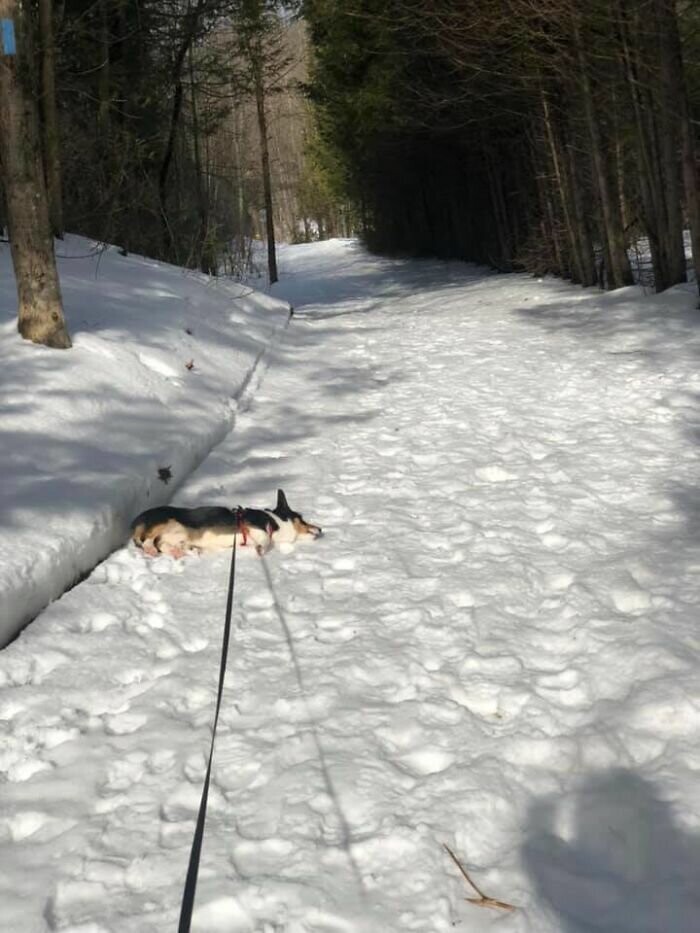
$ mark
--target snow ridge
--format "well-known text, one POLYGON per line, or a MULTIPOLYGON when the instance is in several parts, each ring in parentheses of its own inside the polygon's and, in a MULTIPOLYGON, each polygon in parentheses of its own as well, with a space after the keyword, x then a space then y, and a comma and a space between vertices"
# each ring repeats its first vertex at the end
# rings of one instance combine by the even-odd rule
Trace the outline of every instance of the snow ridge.
POLYGON ((168 501, 187 476, 226 435, 266 349, 288 321, 289 305, 238 285, 225 283, 140 257, 122 257, 114 247, 95 251, 81 238, 69 238, 61 244, 60 270, 67 316, 75 347, 64 355, 26 343, 15 333, 13 284, 7 247, 0 249, 0 303, 5 319, 0 325, 0 367, 5 375, 4 414, 0 431, 0 472, 3 476, 0 509, 5 532, 0 543, 0 645, 5 643, 40 609, 83 576, 126 538, 129 521, 144 507, 168 501), (159 478, 159 470, 166 467, 173 478, 166 483, 159 478))

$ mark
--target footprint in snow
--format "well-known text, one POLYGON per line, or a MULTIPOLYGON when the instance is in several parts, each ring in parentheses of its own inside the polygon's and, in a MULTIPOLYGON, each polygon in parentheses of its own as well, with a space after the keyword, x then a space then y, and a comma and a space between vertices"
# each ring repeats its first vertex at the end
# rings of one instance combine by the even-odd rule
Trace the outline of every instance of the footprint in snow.
POLYGON ((490 483, 500 483, 515 480, 518 478, 515 474, 509 472, 497 464, 493 464, 475 469, 475 476, 480 480, 490 483))
POLYGON ((259 840, 241 840, 233 845, 230 856, 234 866, 240 875, 249 877, 255 875, 281 875, 289 862, 289 857, 293 855, 295 850, 294 844, 287 840, 274 836, 259 840))
POLYGON ((614 588, 609 595, 613 605, 618 612, 630 615, 637 615, 647 610, 651 607, 651 598, 649 593, 643 589, 633 585, 622 588, 614 588))
POLYGON ((309 698, 303 697, 296 699, 279 698, 274 704, 273 711, 278 720, 294 723, 313 721, 321 721, 327 717, 334 705, 333 697, 327 695, 319 694, 309 698))
POLYGON ((106 629, 114 625, 119 625, 120 621, 119 617, 112 613, 104 611, 99 611, 88 618, 87 631, 95 633, 101 633, 106 629))
POLYGON ((346 617, 329 614, 325 614, 315 622, 315 626, 316 632, 315 637, 318 642, 331 644, 347 642, 353 640, 357 635, 359 627, 346 617))
POLYGON ((41 653, 35 657, 24 658, 5 654, 0 655, 0 687, 5 686, 19 687, 24 686, 35 686, 41 684, 47 675, 57 668, 70 661, 69 657, 61 652, 43 648, 41 653))
POLYGON ((108 933, 108 929, 94 920, 103 914, 105 901, 109 898, 108 889, 103 883, 72 879, 58 882, 52 896, 48 899, 45 911, 45 916, 50 929, 66 931, 73 929, 82 933, 108 933))
MULTIPOLYGON (((180 716, 184 714, 196 714, 205 709, 212 707, 214 700, 213 695, 211 690, 203 687, 193 687, 184 691, 173 694, 173 698, 168 701, 167 706, 169 709, 180 716)), ((199 715, 193 715, 191 719, 193 723, 201 721, 199 715)))
POLYGON ((322 585, 324 594, 331 596, 348 596, 357 591, 357 583, 352 577, 332 577, 323 580, 322 585))
POLYGON ((124 735, 133 734, 143 727, 148 720, 148 716, 140 713, 127 712, 112 714, 107 714, 103 716, 104 730, 108 735, 124 735))
POLYGON ((357 562, 356 558, 352 557, 343 557, 334 560, 331 565, 333 570, 339 572, 352 572, 355 570, 357 562))
POLYGON ((454 763, 456 757, 450 752, 435 746, 425 746, 395 759, 398 764, 416 776, 426 776, 444 771, 454 763))
POLYGON ((75 821, 51 816, 45 812, 25 810, 4 818, 0 822, 0 839, 7 834, 12 842, 20 842, 31 837, 38 842, 47 842, 57 837, 71 828, 75 825, 75 821))
MULTIPOLYGON (((202 903, 195 907, 192 918, 193 924, 193 929, 204 931, 208 933, 234 933, 234 931, 248 931, 254 929, 254 919, 249 912, 241 905, 239 897, 225 895, 202 903)), ((271 931, 274 927, 268 926, 271 931)), ((264 929, 268 928, 266 924, 264 929)))
POLYGON ((114 761, 108 765, 104 780, 98 786, 98 792, 101 797, 105 797, 129 791, 132 787, 140 782, 146 770, 148 755, 144 752, 135 752, 123 759, 114 761))
POLYGON ((585 685, 581 683, 581 676, 578 670, 568 668, 562 671, 551 674, 542 675, 536 679, 535 692, 550 703, 569 708, 589 705, 590 701, 589 693, 585 685))
MULTIPOLYGON (((161 810, 161 819, 166 823, 176 823, 189 822, 195 819, 199 811, 202 789, 201 785, 204 777, 205 765, 203 757, 198 755, 199 764, 191 779, 179 784, 162 805, 161 810)), ((211 785, 208 804, 208 813, 222 812, 226 806, 224 798, 216 786, 211 785)))

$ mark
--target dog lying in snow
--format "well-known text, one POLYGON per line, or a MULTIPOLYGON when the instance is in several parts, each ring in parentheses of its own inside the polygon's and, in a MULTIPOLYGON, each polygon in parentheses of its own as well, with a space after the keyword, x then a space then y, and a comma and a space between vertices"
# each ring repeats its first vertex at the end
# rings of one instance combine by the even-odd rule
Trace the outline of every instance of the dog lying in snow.
POLYGON ((174 558, 182 558, 185 554, 210 552, 232 548, 235 534, 237 547, 254 547, 259 556, 265 553, 276 543, 291 543, 301 537, 318 538, 321 534, 321 528, 305 521, 300 513, 293 511, 289 506, 284 493, 280 488, 275 509, 240 508, 232 509, 218 506, 194 508, 183 508, 166 506, 149 509, 135 518, 131 525, 131 539, 147 556, 168 555, 174 558))

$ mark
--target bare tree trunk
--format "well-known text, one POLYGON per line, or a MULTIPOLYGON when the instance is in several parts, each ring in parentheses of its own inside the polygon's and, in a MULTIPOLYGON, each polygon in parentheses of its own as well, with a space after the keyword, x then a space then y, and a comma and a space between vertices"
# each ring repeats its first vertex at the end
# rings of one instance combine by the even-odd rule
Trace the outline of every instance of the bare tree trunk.
POLYGON ((243 148, 241 141, 243 134, 243 123, 241 117, 241 108, 240 103, 236 98, 236 91, 234 87, 232 95, 233 99, 233 150, 235 163, 236 207, 236 233, 240 246, 239 250, 241 257, 247 256, 248 240, 251 234, 250 214, 247 199, 247 190, 243 160, 243 148))
POLYGON ((678 82, 674 78, 674 45, 671 33, 673 28, 669 20, 675 18, 675 9, 665 0, 655 0, 659 30, 659 52, 661 65, 660 86, 660 134, 667 227, 665 248, 669 270, 669 285, 687 281, 687 277, 683 238, 683 223, 681 207, 681 185, 678 155, 680 132, 676 96, 678 82))
POLYGON ((649 119, 652 108, 642 100, 639 53, 632 45, 632 29, 637 35, 639 30, 638 16, 633 16, 625 0, 619 0, 618 23, 624 68, 630 97, 632 101, 637 140, 636 148, 639 158, 639 182, 643 225, 648 237, 656 291, 663 291, 670 283, 661 243, 664 238, 664 216, 658 174, 653 167, 660 163, 655 153, 655 135, 649 119))
POLYGON ((565 177, 566 169, 560 157, 560 149, 555 135, 549 103, 544 89, 540 89, 540 100, 542 107, 544 126, 553 170, 562 210, 574 267, 572 273, 573 280, 586 284, 592 284, 585 281, 585 272, 581 255, 579 239, 576 233, 572 207, 570 203, 570 191, 565 177))
POLYGON ((675 111, 680 125, 681 147, 681 160, 687 210, 690 225, 693 260, 697 286, 700 291, 700 179, 696 159, 694 130, 691 118, 685 77, 682 48, 679 33, 675 0, 657 0, 660 22, 665 33, 669 60, 668 79, 672 88, 672 96, 675 102, 675 111))
POLYGON ((503 183, 501 175, 497 171, 497 162, 494 158, 492 151, 484 146, 485 158, 494 218, 501 255, 499 268, 507 269, 511 268, 512 260, 512 250, 507 211, 503 191, 503 183))
POLYGON ((260 139, 262 175, 264 195, 269 280, 272 285, 278 281, 273 210, 272 187, 270 168, 267 122, 265 106, 265 96, 261 62, 253 62, 255 89, 255 95, 260 139))
POLYGON ((581 284, 585 287, 596 285, 598 281, 595 258, 595 253, 589 217, 588 207, 584 202, 584 187, 581 178, 580 159, 577 155, 575 141, 571 139, 573 131, 570 127, 565 146, 569 172, 564 175, 570 179, 570 197, 573 213, 573 224, 581 264, 582 276, 581 284))
POLYGON ((108 4, 109 0, 99 0, 99 46, 100 64, 98 70, 98 127, 102 146, 107 150, 109 149, 111 97, 110 62, 110 28, 108 4))
POLYGON ((164 241, 173 246, 173 238, 167 215, 167 204, 168 182, 170 170, 175 153, 177 135, 182 111, 183 91, 182 75, 186 55, 196 35, 206 0, 197 0, 195 7, 189 7, 185 16, 180 44, 176 52, 171 73, 174 91, 168 136, 158 175, 158 187, 162 226, 164 241))
POLYGON ((12 255, 19 303, 18 330, 25 339, 51 347, 65 349, 71 345, 64 318, 51 229, 32 74, 31 39, 31 25, 17 0, 0 0, 0 18, 13 20, 18 31, 17 56, 0 56, 0 164, 5 188, 12 255))
POLYGON ((39 19, 41 46, 41 107, 43 119, 43 136, 44 154, 51 226, 55 236, 63 237, 62 184, 60 153, 60 141, 56 103, 55 80, 55 47, 53 5, 52 0, 39 0, 39 19))
POLYGON ((210 214, 208 193, 202 167, 199 123, 194 76, 194 66, 191 46, 189 52, 189 72, 192 126, 193 150, 196 179, 197 210, 199 215, 199 227, 196 244, 198 265, 203 273, 212 275, 216 274, 216 259, 212 252, 209 235, 210 214))
POLYGON ((608 274, 610 287, 617 288, 632 284, 633 280, 625 245, 624 234, 620 211, 619 200, 615 195, 614 188, 605 156, 605 149, 598 117, 595 108, 591 83, 576 14, 572 18, 575 47, 579 68, 579 74, 586 121, 590 137, 591 152, 595 173, 595 178, 599 195, 609 263, 608 274))

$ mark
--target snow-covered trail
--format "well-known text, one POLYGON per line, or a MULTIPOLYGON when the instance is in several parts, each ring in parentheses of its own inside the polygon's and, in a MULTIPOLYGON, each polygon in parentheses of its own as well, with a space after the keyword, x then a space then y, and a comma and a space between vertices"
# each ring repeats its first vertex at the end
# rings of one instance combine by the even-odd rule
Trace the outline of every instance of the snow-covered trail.
MULTIPOLYGON (((698 474, 700 426, 700 341, 687 292, 641 301, 637 289, 603 296, 521 276, 490 276, 461 265, 389 262, 370 258, 349 242, 287 250, 280 290, 298 312, 238 425, 178 495, 178 502, 270 503, 277 487, 327 534, 315 544, 239 563, 234 635, 199 884, 197 929, 211 933, 380 933, 496 930, 511 933, 695 933, 700 902, 700 703, 698 474), (441 846, 450 845, 486 893, 518 905, 510 915, 465 904, 469 891, 441 846)), ((212 717, 228 558, 147 561, 125 548, 44 613, 0 658, 0 772, 0 905, 7 930, 136 933, 175 929, 212 717)))

